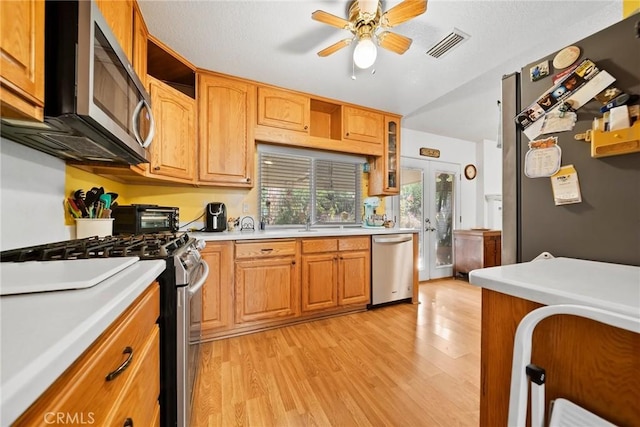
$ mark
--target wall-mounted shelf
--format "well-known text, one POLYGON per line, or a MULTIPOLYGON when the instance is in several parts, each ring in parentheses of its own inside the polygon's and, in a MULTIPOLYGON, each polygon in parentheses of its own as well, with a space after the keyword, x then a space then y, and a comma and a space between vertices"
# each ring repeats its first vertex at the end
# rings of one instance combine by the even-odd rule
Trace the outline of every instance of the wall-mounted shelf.
POLYGON ((595 158, 627 154, 636 152, 640 152, 640 120, 637 120, 632 127, 606 132, 596 130, 589 131, 591 146, 591 157, 595 158))

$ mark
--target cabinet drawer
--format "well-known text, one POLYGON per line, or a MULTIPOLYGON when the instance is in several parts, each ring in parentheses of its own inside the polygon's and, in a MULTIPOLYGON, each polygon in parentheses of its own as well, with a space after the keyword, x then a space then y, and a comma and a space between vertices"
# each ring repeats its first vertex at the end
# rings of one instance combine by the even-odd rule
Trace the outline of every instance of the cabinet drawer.
POLYGON ((159 329, 155 327, 140 353, 138 362, 134 368, 133 379, 124 392, 121 400, 113 412, 107 425, 120 426, 128 419, 132 420, 134 426, 153 426, 154 412, 159 405, 158 398, 160 393, 159 372, 159 329))
POLYGON ((303 239, 302 242, 302 253, 308 254, 309 253, 315 253, 337 251, 338 249, 338 239, 303 239))
POLYGON ((295 240, 280 240, 276 241, 270 241, 248 242, 236 243, 236 259, 249 258, 257 258, 281 256, 292 256, 296 254, 296 244, 295 240))
POLYGON ((355 237, 353 238, 343 238, 339 239, 338 249, 341 251, 350 250, 368 250, 370 247, 370 237, 355 237))
MULTIPOLYGON (((156 322, 159 316, 159 286, 155 283, 119 318, 96 341, 18 420, 17 425, 42 425, 45 413, 58 412, 82 415, 87 419, 90 415, 96 425, 105 425, 110 412, 125 386, 133 376, 135 368, 139 363, 140 356, 144 353, 145 345, 153 331, 157 329, 156 322), (107 375, 122 365, 131 355, 131 363, 118 375, 110 381, 106 380, 107 375), (126 355, 124 351, 126 347, 131 347, 132 353, 126 355)), ((159 370, 152 375, 159 376, 159 370)))

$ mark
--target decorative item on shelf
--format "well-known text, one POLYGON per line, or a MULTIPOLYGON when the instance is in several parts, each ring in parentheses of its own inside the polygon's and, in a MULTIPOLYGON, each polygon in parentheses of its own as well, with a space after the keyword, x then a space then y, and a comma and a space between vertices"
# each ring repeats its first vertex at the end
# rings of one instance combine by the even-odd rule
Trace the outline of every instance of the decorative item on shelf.
POLYGON ((466 178, 466 179, 471 180, 475 179, 477 172, 476 168, 473 164, 469 164, 464 167, 464 174, 466 178))
POLYGON ((440 156, 440 150, 431 148, 423 147, 419 149, 419 154, 422 156, 430 157, 435 158, 439 158, 440 156))
POLYGON ((249 216, 246 216, 242 218, 240 231, 255 231, 255 223, 253 218, 249 216))
POLYGON ((228 231, 234 231, 235 228, 239 226, 240 219, 239 217, 237 218, 229 217, 227 221, 227 227, 228 231))

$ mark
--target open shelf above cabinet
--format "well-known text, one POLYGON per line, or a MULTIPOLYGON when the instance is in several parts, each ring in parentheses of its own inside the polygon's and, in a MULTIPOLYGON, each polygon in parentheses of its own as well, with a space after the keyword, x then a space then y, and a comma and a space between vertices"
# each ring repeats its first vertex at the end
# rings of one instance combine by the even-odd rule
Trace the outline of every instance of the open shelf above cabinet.
POLYGON ((190 97, 195 99, 196 88, 196 83, 195 67, 174 51, 159 41, 149 36, 147 48, 147 73, 153 77, 165 83, 190 97))
POLYGON ((337 140, 341 140, 342 128, 342 109, 341 105, 315 99, 311 99, 310 106, 310 113, 311 119, 310 132, 311 136, 337 140))

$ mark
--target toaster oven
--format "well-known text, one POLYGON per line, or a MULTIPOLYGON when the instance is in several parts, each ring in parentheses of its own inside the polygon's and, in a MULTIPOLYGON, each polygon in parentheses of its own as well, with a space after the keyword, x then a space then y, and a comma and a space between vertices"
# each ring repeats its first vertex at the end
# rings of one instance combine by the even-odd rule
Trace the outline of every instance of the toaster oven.
POLYGON ((154 205, 133 204, 133 205, 116 206, 112 208, 111 216, 114 218, 113 229, 113 234, 137 234, 167 232, 177 232, 179 228, 179 208, 154 205))

